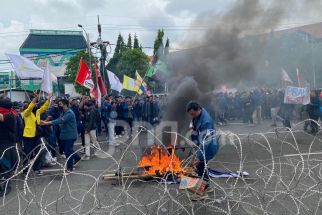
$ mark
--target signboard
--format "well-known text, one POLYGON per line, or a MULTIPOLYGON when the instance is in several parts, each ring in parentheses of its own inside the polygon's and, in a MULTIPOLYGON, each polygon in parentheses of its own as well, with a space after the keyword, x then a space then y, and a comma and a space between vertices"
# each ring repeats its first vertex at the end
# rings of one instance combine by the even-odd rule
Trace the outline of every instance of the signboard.
POLYGON ((294 87, 288 86, 285 91, 284 102, 286 104, 299 104, 306 105, 310 103, 310 87, 308 86, 304 88, 294 87))

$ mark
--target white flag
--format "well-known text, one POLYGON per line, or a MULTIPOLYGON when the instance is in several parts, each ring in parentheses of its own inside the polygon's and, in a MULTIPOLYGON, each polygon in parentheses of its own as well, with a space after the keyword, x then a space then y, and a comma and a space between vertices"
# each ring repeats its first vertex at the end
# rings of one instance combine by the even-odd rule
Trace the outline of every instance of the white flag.
POLYGON ((53 91, 52 75, 50 71, 49 70, 49 64, 47 60, 47 65, 45 70, 44 72, 44 76, 42 81, 41 90, 47 93, 52 93, 53 91))
POLYGON ((282 68, 281 76, 281 80, 287 82, 293 83, 293 82, 285 70, 282 68))
POLYGON ((119 92, 121 92, 123 90, 123 86, 119 79, 113 72, 109 71, 107 71, 108 73, 108 78, 110 83, 111 89, 115 90, 119 92))
POLYGON ((11 61, 13 65, 17 76, 21 78, 43 78, 44 74, 44 73, 43 69, 42 69, 36 65, 30 60, 22 56, 18 55, 10 54, 6 54, 7 56, 11 61))

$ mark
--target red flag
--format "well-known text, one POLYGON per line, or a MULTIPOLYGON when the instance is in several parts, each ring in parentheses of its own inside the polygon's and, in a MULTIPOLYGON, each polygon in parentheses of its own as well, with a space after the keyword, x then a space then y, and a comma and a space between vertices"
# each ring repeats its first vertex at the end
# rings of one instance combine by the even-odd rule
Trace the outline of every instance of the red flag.
POLYGON ((95 66, 96 78, 97 86, 99 87, 100 91, 103 96, 107 94, 107 90, 104 82, 103 81, 102 77, 99 70, 96 60, 95 58, 95 66))
POLYGON ((75 81, 76 82, 85 87, 91 90, 94 88, 94 84, 92 79, 91 78, 91 73, 89 68, 85 62, 83 58, 80 61, 79 68, 75 81))

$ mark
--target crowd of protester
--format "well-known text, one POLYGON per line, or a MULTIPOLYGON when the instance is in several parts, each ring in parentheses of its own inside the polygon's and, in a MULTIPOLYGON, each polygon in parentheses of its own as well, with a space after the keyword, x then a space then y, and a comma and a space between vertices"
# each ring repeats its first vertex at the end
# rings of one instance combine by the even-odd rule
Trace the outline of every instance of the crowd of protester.
POLYGON ((0 151, 1 155, 0 162, 0 194, 8 193, 11 189, 10 184, 1 182, 9 178, 17 168, 18 160, 21 167, 17 169, 26 176, 32 173, 37 176, 43 175, 42 168, 56 165, 57 159, 67 159, 66 165, 64 173, 69 174, 73 171, 75 166, 81 159, 88 160, 91 158, 91 150, 95 154, 100 148, 97 137, 102 135, 102 139, 112 146, 118 146, 116 139, 126 135, 132 137, 133 121, 141 121, 148 122, 144 125, 154 126, 160 121, 160 110, 157 98, 153 96, 141 97, 105 96, 100 109, 96 101, 87 96, 72 99, 62 98, 52 99, 52 93, 45 99, 41 99, 36 93, 30 102, 21 103, 13 102, 3 94, 0 98, 0 151), (83 147, 75 153, 75 143, 78 138, 79 138, 83 147))
MULTIPOLYGON (((13 102, 5 96, 0 96, 0 150, 1 156, 0 161, 0 195, 11 190, 9 183, 1 183, 11 176, 14 170, 19 171, 26 176, 31 173, 38 176, 43 175, 42 167, 56 165, 57 159, 67 159, 64 174, 72 173, 75 166, 81 159, 90 161, 93 151, 95 156, 100 149, 98 142, 98 136, 103 137, 110 146, 118 146, 118 139, 125 135, 132 136, 133 128, 133 122, 142 122, 147 127, 155 127, 162 119, 162 112, 166 107, 166 96, 161 99, 155 96, 138 97, 108 96, 104 97, 100 107, 98 107, 97 102, 88 96, 73 99, 59 98, 53 100, 50 93, 46 99, 41 99, 36 93, 31 100, 21 103, 13 102), (78 138, 82 145, 81 149, 75 152, 75 143, 78 138), (19 160, 21 168, 16 168, 19 160)), ((267 89, 258 90, 239 92, 218 93, 213 96, 211 108, 207 107, 218 125, 226 125, 231 122, 238 121, 251 125, 255 123, 260 124, 263 119, 272 120, 272 126, 277 126, 277 122, 282 122, 283 126, 291 128, 291 120, 297 110, 298 116, 305 121, 304 130, 316 135, 319 129, 317 122, 321 116, 320 105, 320 91, 311 91, 311 103, 307 105, 298 107, 294 105, 284 104, 284 95, 283 91, 267 89)))
POLYGON ((272 126, 277 127, 279 122, 283 123, 280 126, 291 128, 291 119, 296 119, 305 122, 304 130, 315 135, 319 131, 317 123, 322 116, 321 105, 321 91, 317 90, 311 90, 311 102, 306 105, 300 105, 284 104, 284 91, 273 89, 256 89, 251 91, 222 93, 216 93, 212 102, 210 110, 213 110, 212 114, 216 120, 217 125, 227 125, 228 122, 237 121, 251 125, 257 124, 261 124, 263 119, 267 119, 272 120, 272 126))

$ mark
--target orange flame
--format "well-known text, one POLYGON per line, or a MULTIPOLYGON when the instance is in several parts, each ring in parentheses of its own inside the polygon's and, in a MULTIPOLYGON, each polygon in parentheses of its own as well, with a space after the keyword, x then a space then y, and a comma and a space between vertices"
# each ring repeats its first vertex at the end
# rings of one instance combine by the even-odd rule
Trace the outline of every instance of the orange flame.
POLYGON ((143 173, 146 175, 157 175, 162 176, 166 174, 167 173, 172 173, 178 176, 185 172, 185 169, 181 167, 181 162, 179 158, 175 155, 173 145, 171 149, 171 153, 165 148, 159 145, 155 146, 152 146, 150 152, 143 155, 141 159, 138 164, 139 167, 144 168, 147 170, 143 173))

